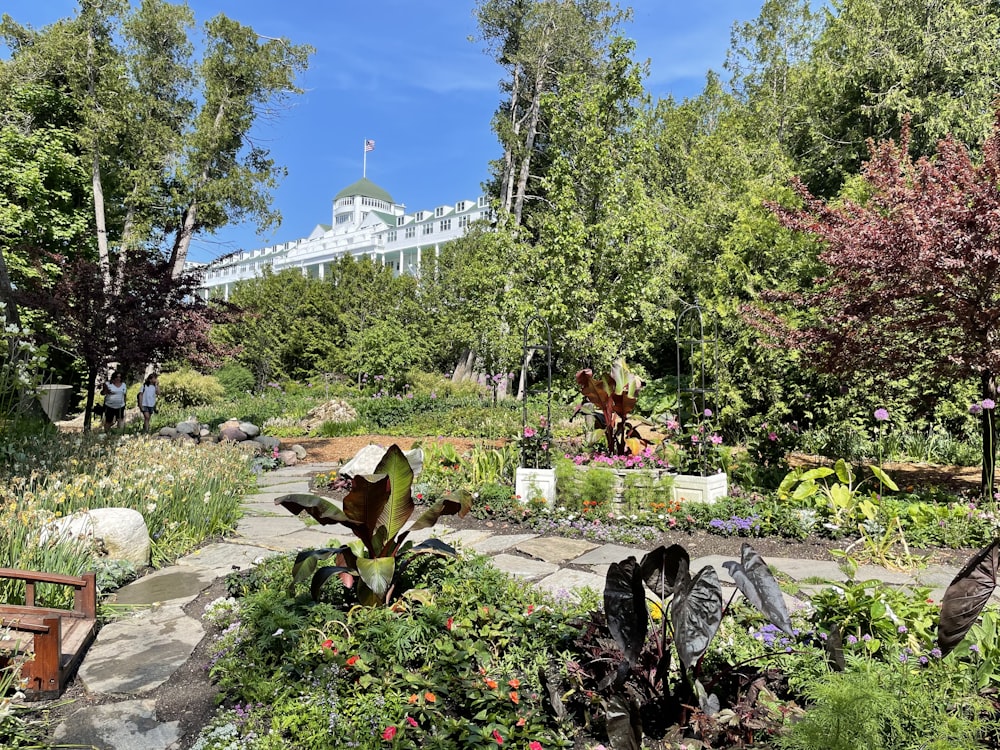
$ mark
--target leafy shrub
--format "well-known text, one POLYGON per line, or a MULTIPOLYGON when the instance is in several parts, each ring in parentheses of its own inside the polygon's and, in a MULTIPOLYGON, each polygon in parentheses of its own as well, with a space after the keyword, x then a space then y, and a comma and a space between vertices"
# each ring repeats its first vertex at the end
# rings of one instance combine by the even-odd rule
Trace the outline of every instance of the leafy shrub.
POLYGON ((182 370, 175 372, 161 374, 159 380, 160 392, 163 399, 178 405, 182 408, 207 405, 217 402, 225 395, 225 390, 216 377, 203 375, 193 370, 182 370))
POLYGON ((438 398, 454 397, 467 399, 479 397, 483 393, 483 389, 476 381, 466 380, 455 382, 439 373, 429 373, 415 370, 408 373, 406 377, 416 396, 434 396, 438 398))
POLYGON ((315 431, 317 436, 322 437, 335 437, 350 436, 364 434, 363 424, 357 420, 353 420, 348 422, 325 421, 315 431))
POLYGON ((233 396, 239 394, 253 392, 255 384, 254 374, 248 368, 236 363, 230 363, 225 365, 216 372, 215 376, 224 389, 227 396, 233 396))

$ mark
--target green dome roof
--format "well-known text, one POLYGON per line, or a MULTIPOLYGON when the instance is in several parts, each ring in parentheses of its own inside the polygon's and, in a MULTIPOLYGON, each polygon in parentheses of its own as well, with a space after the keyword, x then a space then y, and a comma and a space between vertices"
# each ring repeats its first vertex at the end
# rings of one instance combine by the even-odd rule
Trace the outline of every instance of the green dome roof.
POLYGON ((335 196, 334 201, 340 200, 341 198, 358 196, 367 197, 387 202, 393 204, 394 202, 389 193, 366 178, 362 178, 356 182, 344 188, 335 196))

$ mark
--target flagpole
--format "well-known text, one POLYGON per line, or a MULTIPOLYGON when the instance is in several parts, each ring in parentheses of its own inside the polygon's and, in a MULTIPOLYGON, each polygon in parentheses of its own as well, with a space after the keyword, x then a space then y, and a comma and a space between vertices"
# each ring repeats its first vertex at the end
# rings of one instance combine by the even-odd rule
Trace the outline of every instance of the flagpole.
POLYGON ((368 152, 367 145, 367 139, 363 139, 363 179, 366 178, 366 170, 367 150, 368 152))

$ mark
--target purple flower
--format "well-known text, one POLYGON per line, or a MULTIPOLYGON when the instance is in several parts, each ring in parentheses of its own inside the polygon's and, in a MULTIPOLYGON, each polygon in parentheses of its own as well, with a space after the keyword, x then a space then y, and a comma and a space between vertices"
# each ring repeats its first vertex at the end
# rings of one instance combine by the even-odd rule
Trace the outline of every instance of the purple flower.
POLYGON ((874 412, 874 416, 876 420, 881 421, 886 421, 889 419, 889 415, 888 411, 884 408, 879 408, 874 412))
POLYGON ((907 627, 905 625, 901 625, 897 628, 897 632, 901 634, 907 633, 908 631, 907 627))
POLYGON ((931 657, 938 659, 942 657, 942 653, 939 648, 935 647, 929 652, 931 657))
POLYGON ((980 404, 974 402, 969 408, 969 413, 973 415, 977 415, 982 412, 983 408, 980 404))
POLYGON ((710 436, 710 440, 712 444, 718 445, 723 442, 723 438, 719 435, 714 433, 710 436))
POLYGON ((863 635, 862 640, 866 642, 868 642, 872 640, 872 636, 871 635, 867 633, 863 635))
POLYGON ((982 400, 981 405, 984 410, 991 410, 995 408, 996 404, 992 399, 987 399, 982 400))
POLYGON ((899 659, 900 663, 907 663, 908 659, 908 654, 905 652, 899 654, 899 659))
POLYGON ((847 643, 851 645, 856 644, 858 641, 857 637, 852 634, 853 635, 848 635, 847 639, 847 643))
POLYGON ((969 648, 970 652, 978 654, 980 653, 980 648, 978 644, 972 644, 969 648))
POLYGON ((707 408, 706 408, 703 413, 705 417, 712 417, 713 413, 711 409, 707 408))
POLYGON ((768 432, 768 440, 772 441, 772 442, 777 440, 778 436, 774 432, 770 432, 769 434, 768 432))

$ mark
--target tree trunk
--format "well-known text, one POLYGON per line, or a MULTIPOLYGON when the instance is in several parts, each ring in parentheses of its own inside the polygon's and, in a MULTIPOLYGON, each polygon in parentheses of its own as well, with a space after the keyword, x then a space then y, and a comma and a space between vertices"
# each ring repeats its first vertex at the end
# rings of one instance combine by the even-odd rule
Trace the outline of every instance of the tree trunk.
MULTIPOLYGON (((995 419, 996 407, 988 409, 984 409, 982 413, 982 434, 983 450, 982 473, 982 500, 984 504, 991 504, 995 502, 994 497, 996 458, 996 432, 995 419)), ((983 399, 991 399, 995 405, 997 397, 997 388, 994 374, 988 370, 984 370, 981 375, 982 391, 983 399)))
MULTIPOLYGON (((91 157, 93 202, 99 261, 103 277, 105 293, 110 294, 113 288, 111 262, 109 252, 104 199, 100 165, 100 154, 96 135, 94 135, 94 141, 91 145, 91 157)), ((91 99, 91 105, 97 107, 94 53, 94 35, 92 27, 88 32, 88 94, 91 99)))
POLYGON ((516 225, 520 226, 530 170, 531 158, 540 118, 540 111, 541 99, 545 90, 545 70, 548 64, 546 47, 542 52, 536 68, 534 87, 525 134, 524 152, 522 157, 514 201, 514 216, 516 225))
POLYGON ((6 323, 15 325, 20 327, 20 320, 17 305, 13 296, 13 289, 8 273, 5 259, 2 248, 0 248, 0 301, 5 307, 5 313, 6 323))
POLYGON ((97 373, 97 368, 92 366, 88 366, 87 389, 87 394, 83 430, 88 433, 91 430, 97 373))

